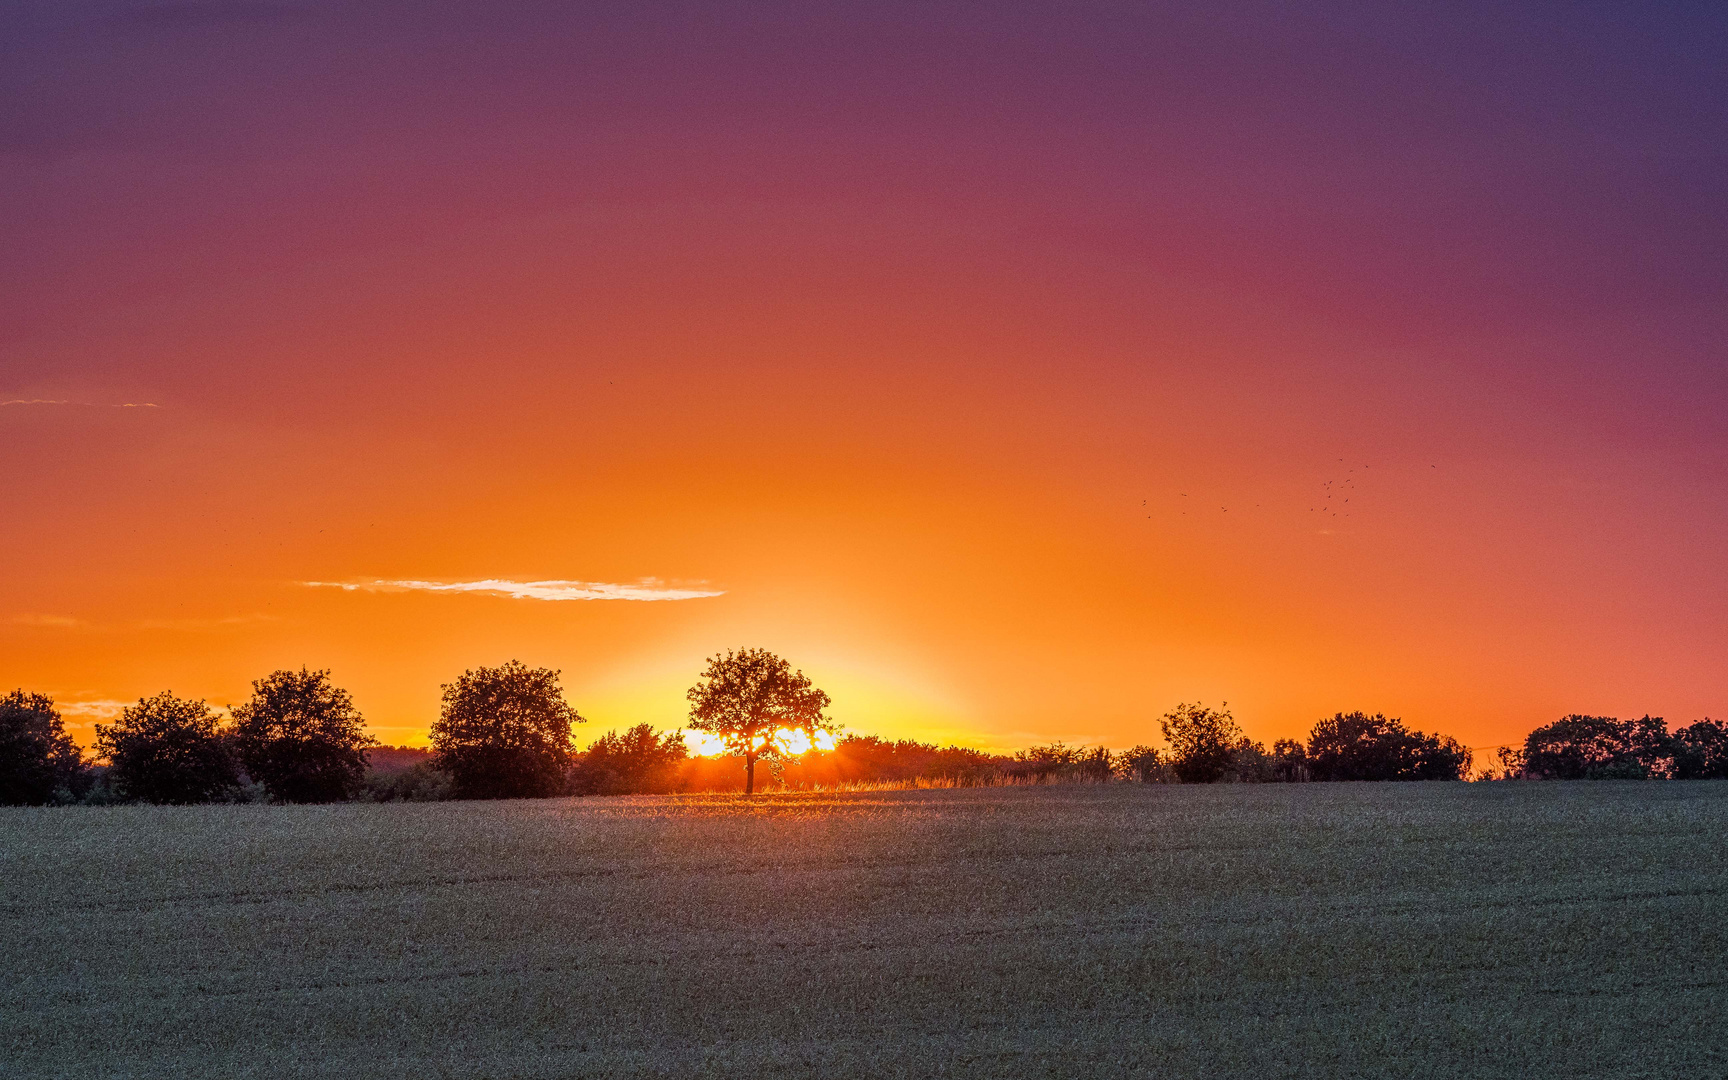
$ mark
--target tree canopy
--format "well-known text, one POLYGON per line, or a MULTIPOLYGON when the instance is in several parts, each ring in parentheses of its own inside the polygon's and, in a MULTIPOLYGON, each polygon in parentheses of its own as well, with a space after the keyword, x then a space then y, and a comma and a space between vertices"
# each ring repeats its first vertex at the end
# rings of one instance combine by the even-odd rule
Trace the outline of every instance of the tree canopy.
POLYGON ((207 802, 229 794, 239 786, 238 765, 217 716, 204 701, 181 699, 166 691, 124 709, 116 723, 96 725, 98 749, 111 763, 109 778, 122 796, 153 803, 184 804, 207 802))
POLYGON ((1400 719, 1354 712, 1318 721, 1311 733, 1305 763, 1311 778, 1317 781, 1462 780, 1466 775, 1473 757, 1468 749, 1451 737, 1408 730, 1400 719))
POLYGON ((254 682, 252 700, 234 709, 234 742, 241 761, 251 778, 261 784, 273 799, 294 803, 321 803, 351 799, 363 786, 367 748, 376 742, 362 730, 364 722, 347 691, 331 684, 328 670, 310 671, 279 670, 254 682))
POLYGON ((1612 717, 1573 714, 1531 732, 1524 743, 1524 774, 1535 779, 1640 779, 1667 774, 1673 761, 1673 739, 1661 718, 1644 717, 1637 721, 1622 721, 1612 717))
POLYGON ((1222 779, 1234 765, 1247 740, 1228 709, 1226 704, 1216 711, 1197 703, 1180 703, 1161 719, 1161 730, 1169 746, 1168 757, 1173 772, 1182 783, 1214 783, 1222 779))
POLYGON ((82 794, 86 770, 80 751, 64 730, 63 722, 50 697, 17 689, 0 699, 0 805, 42 805, 68 795, 82 794))
POLYGON ((1674 777, 1681 779, 1728 779, 1728 725, 1706 718, 1698 722, 1678 729, 1674 734, 1674 777))
POLYGON ((442 712, 430 731, 436 766, 450 775, 457 798, 504 798, 541 797, 562 794, 574 750, 571 725, 585 721, 563 698, 557 669, 529 668, 513 659, 501 667, 467 670, 453 683, 443 686, 442 712))
POLYGON ((687 692, 691 705, 689 728, 719 736, 729 751, 745 758, 746 794, 753 793, 755 764, 759 758, 775 763, 789 755, 781 734, 789 731, 804 732, 814 746, 818 733, 838 731, 838 726, 823 712, 831 703, 827 694, 814 686, 801 671, 794 671, 787 661, 764 649, 746 648, 711 657, 697 684, 687 692))

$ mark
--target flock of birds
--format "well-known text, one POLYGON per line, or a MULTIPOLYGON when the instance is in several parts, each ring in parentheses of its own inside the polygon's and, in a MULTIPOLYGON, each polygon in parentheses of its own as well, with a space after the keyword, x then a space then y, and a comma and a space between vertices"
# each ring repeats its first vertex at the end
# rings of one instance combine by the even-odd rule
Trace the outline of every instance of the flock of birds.
MULTIPOLYGON (((1356 467, 1349 467, 1343 476, 1323 481, 1318 492, 1317 505, 1309 507, 1309 513, 1318 513, 1325 517, 1349 517, 1354 511, 1346 508, 1351 500, 1351 495, 1356 494, 1355 477, 1356 467)), ((1229 507, 1220 505, 1219 512, 1229 512, 1229 507)), ((1370 468, 1366 463, 1359 467, 1364 473, 1370 468)), ((1142 499, 1142 508, 1148 508, 1148 500, 1142 499)), ((1188 499, 1188 493, 1178 493, 1181 498, 1188 499)), ((1190 511, 1183 509, 1180 514, 1185 515, 1190 511)), ((1437 465, 1430 464, 1430 469, 1437 469, 1437 465)), ((1344 463, 1346 459, 1340 458, 1338 463, 1344 463)), ((1256 503, 1254 507, 1259 508, 1262 504, 1256 503)), ((1146 518, 1151 519, 1153 515, 1149 513, 1146 518)))

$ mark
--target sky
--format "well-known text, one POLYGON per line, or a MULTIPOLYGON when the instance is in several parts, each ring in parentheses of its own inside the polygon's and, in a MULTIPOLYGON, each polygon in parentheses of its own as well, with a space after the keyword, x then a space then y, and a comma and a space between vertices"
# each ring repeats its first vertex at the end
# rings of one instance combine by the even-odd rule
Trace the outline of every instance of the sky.
POLYGON ((1301 737, 1320 716, 1363 709, 1491 747, 1568 713, 1728 717, 1728 9, 1718 4, 974 3, 125 2, 5 0, 0 33, 0 685, 54 694, 79 740, 122 703, 163 690, 233 705, 274 668, 329 668, 386 743, 424 744, 443 682, 509 658, 557 669, 591 736, 636 722, 679 728, 705 656, 742 645, 774 649, 812 677, 851 731, 1003 749, 1044 742, 1156 744, 1158 716, 1180 701, 1226 702, 1252 738, 1301 737))

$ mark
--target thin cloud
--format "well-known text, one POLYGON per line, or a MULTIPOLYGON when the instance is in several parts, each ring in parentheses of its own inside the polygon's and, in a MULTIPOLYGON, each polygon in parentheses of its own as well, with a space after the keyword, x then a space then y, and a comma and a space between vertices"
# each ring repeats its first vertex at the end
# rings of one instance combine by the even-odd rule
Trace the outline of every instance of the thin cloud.
POLYGON ((137 621, 134 625, 139 630, 195 631, 213 631, 261 623, 277 621, 275 616, 261 613, 209 618, 147 619, 137 621))
POLYGON ((607 600, 647 601, 667 601, 697 599, 725 595, 722 590, 667 586, 657 579, 650 578, 631 584, 554 580, 519 582, 501 579, 489 579, 461 582, 440 582, 417 580, 375 580, 359 582, 302 582, 309 587, 336 588, 351 592, 392 593, 413 592, 466 593, 548 601, 607 600))
POLYGON ((81 627, 87 625, 83 620, 68 616, 45 614, 27 614, 11 617, 10 622, 15 625, 46 628, 68 629, 81 627))
POLYGON ((55 708, 66 718, 85 718, 91 720, 106 720, 118 716, 122 710, 135 702, 127 702, 108 699, 73 702, 56 702, 55 708))
POLYGON ((14 625, 47 629, 80 630, 103 633, 138 631, 185 631, 189 632, 216 631, 257 624, 277 621, 277 616, 261 613, 229 616, 180 618, 150 618, 119 622, 94 622, 70 616, 47 614, 24 614, 11 617, 8 621, 14 625))
POLYGON ((161 408, 158 403, 144 402, 101 403, 74 401, 62 399, 12 399, 0 402, 0 407, 13 406, 48 405, 63 405, 77 407, 110 408, 161 408))
MULTIPOLYGON (((124 701, 109 699, 94 699, 90 700, 65 702, 56 700, 54 708, 66 719, 80 722, 73 725, 79 726, 92 721, 105 721, 118 717, 123 710, 138 704, 138 700, 124 701)), ((210 705, 212 712, 223 718, 232 718, 232 710, 227 706, 210 705)))

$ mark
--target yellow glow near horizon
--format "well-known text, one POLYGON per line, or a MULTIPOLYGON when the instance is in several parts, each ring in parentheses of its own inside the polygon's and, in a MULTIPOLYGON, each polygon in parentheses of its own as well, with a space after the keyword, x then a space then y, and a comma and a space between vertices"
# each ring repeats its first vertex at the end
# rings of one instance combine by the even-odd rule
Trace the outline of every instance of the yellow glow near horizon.
MULTIPOLYGON (((794 755, 801 755, 813 749, 832 750, 836 744, 835 736, 827 732, 818 732, 814 743, 804 731, 789 729, 781 729, 775 733, 774 738, 783 752, 794 755)), ((724 739, 708 732, 687 729, 683 733, 684 741, 693 757, 722 756, 731 752, 727 747, 724 739)))

